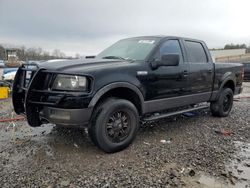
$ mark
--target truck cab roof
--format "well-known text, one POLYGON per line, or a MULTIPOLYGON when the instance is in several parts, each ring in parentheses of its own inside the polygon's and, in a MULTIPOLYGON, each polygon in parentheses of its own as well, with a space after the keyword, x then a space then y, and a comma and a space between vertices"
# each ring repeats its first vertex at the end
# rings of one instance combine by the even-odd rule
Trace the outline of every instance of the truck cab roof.
MULTIPOLYGON (((177 39, 188 40, 193 41, 200 42, 204 43, 204 41, 196 39, 185 37, 176 36, 166 35, 149 35, 147 36, 141 36, 126 38, 124 39, 139 39, 137 38, 141 39, 139 38, 143 39, 156 38, 158 38, 159 40, 166 39, 177 39)), ((123 38, 122 40, 124 40, 123 38)))

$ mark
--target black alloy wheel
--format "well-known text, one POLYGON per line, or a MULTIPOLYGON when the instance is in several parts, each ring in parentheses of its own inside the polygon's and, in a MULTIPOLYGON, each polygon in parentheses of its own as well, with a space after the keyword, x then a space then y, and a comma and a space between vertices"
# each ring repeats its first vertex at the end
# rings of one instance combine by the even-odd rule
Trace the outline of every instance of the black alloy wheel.
POLYGON ((121 142, 127 138, 131 130, 131 121, 129 115, 124 111, 116 111, 116 112, 112 114, 109 118, 107 123, 106 124, 106 133, 111 142, 117 143, 121 142))
POLYGON ((111 98, 107 98, 104 102, 100 103, 94 111, 92 118, 92 122, 88 132, 89 132, 90 137, 94 143, 96 145, 105 152, 110 153, 116 152, 124 149, 130 145, 135 138, 137 131, 139 127, 139 116, 138 111, 134 104, 127 100, 123 99, 111 98))

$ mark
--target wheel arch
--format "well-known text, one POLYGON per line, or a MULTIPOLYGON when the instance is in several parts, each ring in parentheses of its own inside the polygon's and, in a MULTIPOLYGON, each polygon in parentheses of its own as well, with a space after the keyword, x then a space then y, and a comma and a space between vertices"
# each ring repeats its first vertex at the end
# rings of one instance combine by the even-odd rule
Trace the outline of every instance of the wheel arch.
POLYGON ((144 97, 143 97, 142 93, 137 86, 134 85, 130 83, 124 82, 115 82, 117 83, 112 83, 105 86, 100 89, 96 92, 94 96, 91 100, 88 107, 96 108, 94 107, 104 100, 109 97, 115 97, 119 98, 126 99, 133 103, 137 109, 139 114, 141 115, 143 112, 144 97))
POLYGON ((214 101, 218 100, 218 99, 220 95, 220 94, 224 88, 228 88, 232 89, 233 93, 235 92, 236 83, 236 79, 235 76, 234 76, 231 74, 227 74, 222 80, 218 91, 216 95, 215 96, 212 101, 214 101))
POLYGON ((229 75, 225 78, 223 80, 220 86, 220 87, 219 91, 221 92, 223 88, 228 88, 232 89, 233 93, 234 93, 236 85, 236 79, 234 75, 231 74, 229 75))
POLYGON ((235 82, 233 80, 229 79, 230 80, 227 80, 224 84, 222 88, 228 88, 232 89, 232 90, 234 94, 235 88, 235 82))

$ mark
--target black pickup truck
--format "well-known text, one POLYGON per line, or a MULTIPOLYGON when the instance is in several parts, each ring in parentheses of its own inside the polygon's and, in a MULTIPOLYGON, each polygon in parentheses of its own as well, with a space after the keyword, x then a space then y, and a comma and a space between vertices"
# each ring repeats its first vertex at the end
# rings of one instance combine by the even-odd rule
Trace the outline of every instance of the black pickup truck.
POLYGON ((34 127, 50 122, 57 125, 86 127, 93 142, 100 148, 106 152, 115 152, 123 149, 129 145, 135 137, 138 129, 140 120, 150 121, 189 111, 202 109, 209 106, 196 104, 209 102, 212 115, 220 117, 229 116, 233 103, 233 95, 241 93, 244 72, 242 64, 220 63, 214 64, 207 47, 203 41, 185 38, 161 36, 146 36, 121 40, 106 49, 95 57, 87 57, 83 59, 52 62, 45 62, 38 64, 23 65, 18 69, 13 86, 13 104, 16 114, 25 114, 29 125, 34 127))

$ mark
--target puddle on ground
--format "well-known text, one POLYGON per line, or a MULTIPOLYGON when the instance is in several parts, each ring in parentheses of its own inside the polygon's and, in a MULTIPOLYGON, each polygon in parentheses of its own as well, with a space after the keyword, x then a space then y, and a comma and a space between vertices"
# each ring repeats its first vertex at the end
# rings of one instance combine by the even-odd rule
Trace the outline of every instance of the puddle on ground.
POLYGON ((208 175, 204 173, 200 173, 191 178, 189 177, 184 178, 185 184, 186 182, 186 187, 199 188, 223 188, 227 187, 230 188, 234 186, 232 186, 221 179, 211 176, 208 175))
POLYGON ((232 186, 225 184, 227 183, 223 183, 223 181, 219 179, 217 179, 213 177, 203 174, 201 175, 200 176, 198 180, 199 185, 200 183, 200 187, 207 188, 219 188, 230 187, 232 186))
MULTIPOLYGON (((102 154, 96 147, 93 147, 93 143, 91 142, 85 129, 69 128, 64 127, 56 126, 52 124, 45 124, 39 127, 30 127, 27 123, 21 122, 16 122, 16 126, 10 123, 10 124, 0 129, 0 141, 3 145, 0 151, 11 150, 16 151, 15 156, 11 154, 11 159, 17 161, 28 156, 30 160, 37 161, 47 159, 67 160, 71 157, 75 158, 76 157, 93 158, 93 155, 102 154), (15 160, 16 156, 22 156, 16 159, 15 160)), ((5 152, 6 153, 1 155, 6 155, 9 153, 5 152)))
POLYGON ((234 143, 236 148, 238 148, 237 151, 235 158, 236 159, 231 160, 229 164, 227 164, 227 171, 228 171, 230 176, 231 176, 236 180, 235 187, 250 187, 250 143, 246 143, 238 141, 235 141, 234 143))
POLYGON ((226 179, 219 177, 210 176, 201 172, 199 175, 194 176, 191 180, 187 178, 188 186, 186 187, 203 188, 235 188, 250 188, 250 143, 246 143, 238 141, 234 142, 236 149, 236 154, 233 159, 226 164, 226 168, 225 175, 226 179))
POLYGON ((19 124, 19 122, 15 122, 17 123, 11 123, 3 129, 0 130, 0 141, 11 140, 25 140, 31 138, 35 138, 35 137, 39 138, 43 136, 47 135, 51 133, 55 126, 51 124, 45 124, 39 127, 36 127, 34 128, 22 123, 23 124, 19 124))
POLYGON ((249 188, 250 186, 249 182, 245 180, 244 181, 240 180, 234 180, 236 182, 232 183, 231 180, 233 178, 235 179, 234 176, 228 178, 228 181, 226 181, 220 178, 218 178, 201 173, 195 177, 190 181, 191 180, 187 180, 187 187, 200 188, 249 188))

